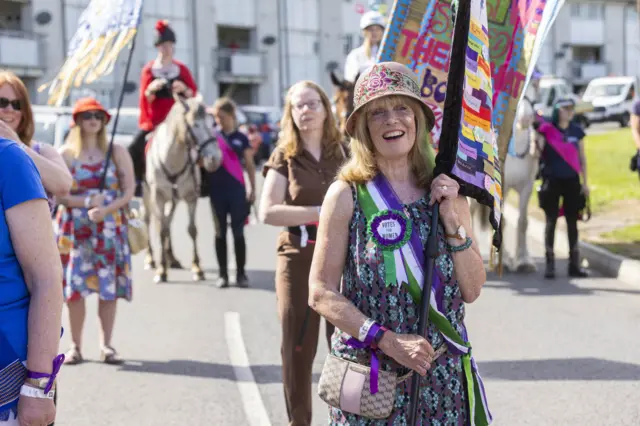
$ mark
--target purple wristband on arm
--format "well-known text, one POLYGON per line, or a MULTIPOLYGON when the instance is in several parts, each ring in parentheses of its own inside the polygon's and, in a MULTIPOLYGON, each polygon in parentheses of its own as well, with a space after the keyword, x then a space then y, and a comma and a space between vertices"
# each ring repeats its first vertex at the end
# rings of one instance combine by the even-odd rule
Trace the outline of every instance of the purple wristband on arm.
POLYGON ((371 354, 370 386, 371 394, 376 394, 378 391, 378 380, 380 365, 380 361, 378 357, 378 352, 377 343, 375 340, 376 336, 380 330, 386 331, 388 330, 375 322, 370 328, 364 342, 361 342, 353 337, 348 340, 347 344, 352 347, 358 349, 363 349, 368 348, 371 354))

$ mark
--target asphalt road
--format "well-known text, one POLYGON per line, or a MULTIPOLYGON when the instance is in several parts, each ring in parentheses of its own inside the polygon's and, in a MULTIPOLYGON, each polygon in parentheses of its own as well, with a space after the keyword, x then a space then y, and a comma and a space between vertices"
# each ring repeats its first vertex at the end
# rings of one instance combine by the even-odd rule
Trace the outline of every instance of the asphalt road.
MULTIPOLYGON (((247 226, 249 289, 230 288, 221 291, 212 285, 216 276, 211 213, 207 201, 202 199, 198 212, 198 244, 207 281, 192 283, 189 271, 170 271, 169 283, 154 285, 152 272, 143 269, 143 254, 134 257, 134 301, 120 303, 113 344, 127 361, 123 366, 110 366, 99 363, 97 308, 96 297, 89 298, 83 352, 88 361, 81 365, 63 367, 60 378, 58 426, 221 425, 287 425, 282 389, 279 347, 281 334, 276 314, 274 286, 275 241, 278 230, 264 225, 247 226)), ((496 425, 514 426, 527 425, 623 426, 640 424, 640 288, 627 287, 615 280, 599 278, 571 280, 562 277, 553 282, 544 282, 538 274, 528 276, 491 274, 479 300, 468 307, 467 323, 496 425)), ((185 266, 191 263, 191 243, 186 233, 186 206, 180 204, 172 232, 177 255, 185 266)), ((313 425, 327 424, 327 407, 316 397, 313 425)), ((321 343, 314 367, 316 384, 327 349, 321 343)), ((68 348, 69 336, 66 332, 61 345, 62 352, 68 348)), ((567 267, 565 262, 557 267, 562 276, 567 267)), ((65 310, 64 325, 69 329, 65 310)), ((532 247, 539 256, 540 247, 532 247)))

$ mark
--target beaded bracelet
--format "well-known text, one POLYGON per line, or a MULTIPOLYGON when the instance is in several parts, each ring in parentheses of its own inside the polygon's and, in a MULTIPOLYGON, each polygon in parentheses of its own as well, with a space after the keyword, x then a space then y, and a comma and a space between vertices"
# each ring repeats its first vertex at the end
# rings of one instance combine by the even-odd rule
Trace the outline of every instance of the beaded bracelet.
POLYGON ((469 237, 467 237, 464 244, 463 244, 459 246, 451 246, 453 245, 447 243, 449 250, 453 253, 463 251, 471 247, 472 243, 472 239, 469 237))

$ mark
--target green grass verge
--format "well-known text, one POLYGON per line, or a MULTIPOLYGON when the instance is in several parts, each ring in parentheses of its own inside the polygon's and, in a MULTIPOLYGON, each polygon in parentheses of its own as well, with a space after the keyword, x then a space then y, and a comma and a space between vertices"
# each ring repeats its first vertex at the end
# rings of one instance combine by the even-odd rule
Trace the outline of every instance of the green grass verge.
POLYGON ((640 199, 640 182, 636 173, 632 173, 629 168, 630 160, 635 148, 630 129, 626 128, 607 133, 587 136, 584 140, 587 160, 587 172, 589 181, 591 206, 594 212, 599 211, 613 201, 631 199, 640 199))
POLYGON ((640 244, 640 222, 623 228, 619 228, 602 234, 602 237, 606 239, 614 240, 621 243, 629 243, 640 244))

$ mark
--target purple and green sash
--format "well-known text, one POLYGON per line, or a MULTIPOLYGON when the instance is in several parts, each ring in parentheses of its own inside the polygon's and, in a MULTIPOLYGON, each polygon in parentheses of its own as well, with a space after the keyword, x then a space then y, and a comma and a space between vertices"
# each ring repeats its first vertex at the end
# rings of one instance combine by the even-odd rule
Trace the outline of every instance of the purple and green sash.
MULTIPOLYGON (((367 251, 374 251, 376 246, 382 251, 385 275, 385 286, 404 285, 417 305, 421 302, 424 277, 424 248, 421 242, 418 228, 412 224, 408 215, 384 175, 379 174, 365 185, 357 185, 358 200, 367 218, 369 242, 367 244, 367 251)), ((461 336, 448 320, 443 311, 443 278, 436 267, 430 298, 429 320, 437 327, 453 353, 461 356, 466 381, 467 393, 473 426, 485 426, 491 423, 492 417, 488 407, 484 386, 471 350, 471 346, 466 336, 461 336)))

